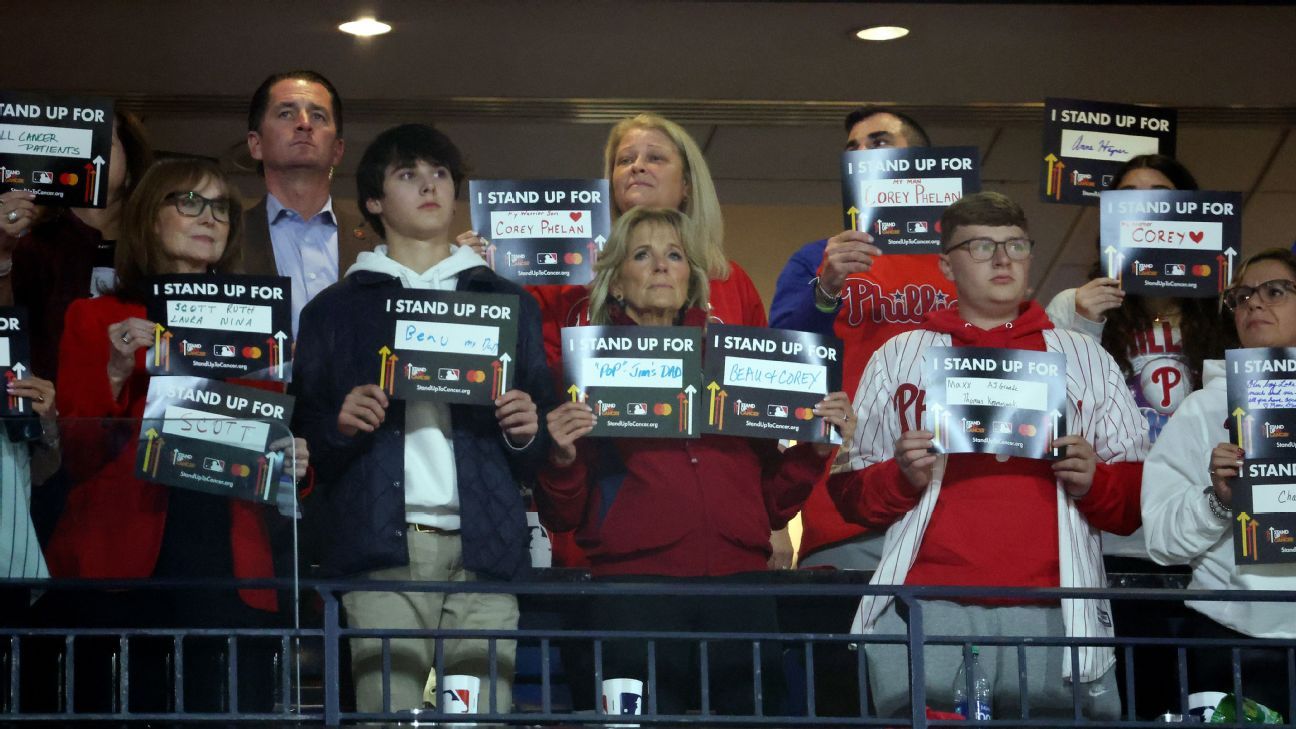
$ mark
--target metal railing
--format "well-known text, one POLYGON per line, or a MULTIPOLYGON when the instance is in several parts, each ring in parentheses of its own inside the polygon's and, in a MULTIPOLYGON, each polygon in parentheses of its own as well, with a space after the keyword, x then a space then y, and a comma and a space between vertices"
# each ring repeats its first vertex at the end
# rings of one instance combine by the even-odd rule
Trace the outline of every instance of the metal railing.
MULTIPOLYGON (((612 719, 598 712, 576 712, 562 699, 554 649, 558 644, 589 643, 594 660, 591 676, 565 676, 567 681, 586 681, 596 697, 604 675, 604 654, 609 640, 643 640, 649 656, 646 686, 656 685, 655 651, 668 642, 687 641, 700 646, 700 712, 686 715, 660 714, 651 688, 645 694, 642 714, 632 721, 645 726, 676 724, 770 726, 956 726, 955 722, 927 718, 927 646, 1004 646, 1017 648, 1020 694, 1026 696, 1025 650, 1042 647, 1113 646, 1125 670, 1123 690, 1127 698, 1118 722, 1088 720, 1082 713, 1081 683, 1073 682, 1071 716, 1060 718, 1025 716, 983 722, 987 726, 1077 727, 1152 725, 1143 707, 1136 706, 1135 649, 1142 646, 1170 646, 1175 650, 1179 701, 1174 713, 1187 713, 1189 651, 1206 647, 1232 651, 1233 685, 1224 689, 1242 696, 1240 650, 1268 648, 1285 653, 1288 706, 1296 705, 1296 640, 1234 640, 1119 637, 1112 639, 928 634, 924 625, 924 602, 934 600, 981 602, 987 600, 1057 601, 1062 598, 1136 600, 1149 605, 1195 600, 1290 602, 1296 594, 1277 592, 1215 592, 1174 589, 1131 589, 1083 590, 918 587, 831 583, 680 584, 571 581, 436 583, 314 580, 301 582, 302 595, 318 594, 319 611, 304 627, 282 626, 228 630, 212 628, 81 628, 70 626, 21 627, 0 619, 0 652, 4 683, 0 690, 0 722, 30 723, 152 721, 203 721, 338 725, 356 722, 442 722, 466 718, 437 708, 362 713, 350 708, 345 689, 345 643, 349 638, 382 638, 384 673, 391 673, 391 640, 419 637, 436 642, 436 676, 444 676, 444 642, 456 638, 487 639, 492 668, 483 685, 477 722, 517 725, 604 725, 612 719), (358 629, 346 627, 339 596, 353 591, 506 593, 518 595, 524 617, 539 603, 548 611, 580 610, 595 596, 735 597, 756 595, 784 600, 857 598, 862 595, 891 595, 908 610, 908 632, 862 636, 846 633, 847 622, 811 632, 606 631, 523 627, 515 631, 358 629), (870 709, 869 667, 863 649, 853 653, 860 711, 844 717, 820 714, 815 677, 816 651, 857 644, 905 646, 911 702, 907 717, 877 717, 870 709), (706 647, 720 641, 743 641, 753 647, 753 714, 724 716, 711 711, 706 647), (535 654, 537 701, 525 708, 491 706, 499 642, 512 639, 535 654), (223 681, 220 710, 196 712, 186 705, 186 659, 191 641, 208 638, 222 641, 223 681), (762 707, 761 654, 772 649, 807 671, 800 707, 793 715, 766 713, 762 707), (162 711, 132 711, 132 651, 148 640, 165 643, 168 703, 162 711), (115 703, 103 710, 80 710, 77 705, 78 655, 93 640, 117 641, 105 680, 111 683, 115 703), (273 707, 248 708, 239 689, 240 652, 259 642, 273 678, 273 707), (32 676, 23 668, 29 649, 40 641, 57 646, 57 675, 32 676), (58 706, 42 713, 26 710, 22 702, 33 680, 57 685, 58 706)), ((204 587, 287 588, 291 581, 146 580, 142 581, 5 581, 0 586, 60 591, 171 590, 204 587)), ((1070 650, 1072 675, 1079 675, 1078 651, 1070 650)))

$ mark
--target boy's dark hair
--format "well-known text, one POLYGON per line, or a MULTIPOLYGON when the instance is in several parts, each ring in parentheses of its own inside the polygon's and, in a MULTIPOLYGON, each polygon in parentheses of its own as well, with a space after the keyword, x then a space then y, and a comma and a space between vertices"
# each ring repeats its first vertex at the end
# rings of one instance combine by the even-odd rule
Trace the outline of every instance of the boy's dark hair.
POLYGON ((448 136, 429 125, 412 123, 393 127, 379 134, 365 150, 356 170, 357 203, 364 218, 380 236, 385 236, 385 228, 380 217, 367 209, 367 200, 384 198, 383 182, 389 167, 415 164, 420 161, 444 167, 450 172, 456 199, 466 171, 461 153, 448 136))
POLYGON ((254 93, 250 103, 248 115, 248 131, 259 132, 268 107, 271 88, 282 80, 301 80, 322 85, 330 95, 331 109, 338 135, 341 138, 343 131, 343 111, 341 98, 333 84, 320 73, 310 70, 293 70, 285 72, 273 74, 265 79, 254 93))
POLYGON ((914 119, 905 113, 888 108, 872 105, 864 105, 850 112, 845 118, 844 126, 847 134, 860 122, 879 114, 888 114, 900 120, 902 125, 901 132, 910 147, 931 147, 930 139, 921 125, 914 119))
POLYGON ((947 249, 952 239, 954 231, 961 226, 1016 226, 1028 233, 1029 231, 1024 211, 1019 204, 1001 193, 993 192, 981 192, 963 197, 945 209, 940 219, 941 249, 947 249))

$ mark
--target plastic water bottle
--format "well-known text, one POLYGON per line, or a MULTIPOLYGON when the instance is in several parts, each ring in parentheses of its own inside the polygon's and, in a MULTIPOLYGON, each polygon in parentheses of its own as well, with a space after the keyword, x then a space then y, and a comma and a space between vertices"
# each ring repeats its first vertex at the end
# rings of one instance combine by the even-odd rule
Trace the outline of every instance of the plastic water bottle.
POLYGON ((970 664, 972 695, 969 701, 967 673, 969 663, 961 662, 954 679, 953 688, 955 711, 968 720, 991 720, 992 694, 991 685, 979 663, 979 649, 974 645, 971 649, 971 660, 970 664))

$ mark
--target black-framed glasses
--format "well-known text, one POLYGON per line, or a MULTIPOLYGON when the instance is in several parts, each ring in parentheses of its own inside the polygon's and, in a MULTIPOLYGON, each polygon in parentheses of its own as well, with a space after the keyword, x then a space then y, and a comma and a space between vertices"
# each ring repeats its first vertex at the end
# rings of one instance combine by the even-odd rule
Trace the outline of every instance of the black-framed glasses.
POLYGON ((1022 237, 1012 238, 1000 241, 984 237, 969 239, 948 248, 946 254, 965 247, 973 261, 984 262, 992 259, 997 248, 1002 247, 1009 260, 1020 261, 1029 257, 1033 249, 1034 243, 1032 239, 1022 237))
POLYGON ((172 202, 179 213, 188 217, 199 217, 209 205, 214 219, 219 222, 228 222, 231 207, 229 198, 207 198, 193 191, 186 192, 175 192, 166 196, 165 200, 172 202))
POLYGON ((1259 297, 1260 302, 1267 306, 1273 306, 1281 304, 1288 300, 1288 296, 1296 292, 1296 282, 1288 279, 1276 279, 1262 283, 1255 287, 1239 285, 1226 290, 1222 296, 1225 306, 1234 311, 1246 305, 1254 295, 1259 297))

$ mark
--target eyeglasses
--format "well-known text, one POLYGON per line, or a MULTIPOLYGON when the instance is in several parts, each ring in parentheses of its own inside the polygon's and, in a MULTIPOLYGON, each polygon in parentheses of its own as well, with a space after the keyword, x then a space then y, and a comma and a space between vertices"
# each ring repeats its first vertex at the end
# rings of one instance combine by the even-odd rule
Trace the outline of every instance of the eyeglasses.
POLYGON ((947 254, 961 248, 965 248, 974 262, 983 262, 991 260, 994 256, 997 248, 1002 247, 1009 259, 1015 261, 1022 261, 1029 257, 1034 245, 1034 241, 1028 238, 1012 238, 1000 241, 982 237, 969 239, 945 249, 947 254))
POLYGON ((181 214, 188 217, 199 217, 208 206, 210 206, 213 218, 220 223, 229 222, 230 204, 229 198, 207 198, 193 191, 172 193, 166 196, 165 200, 173 203, 177 211, 181 214))
POLYGON ((1258 295, 1260 302, 1267 306, 1275 306, 1286 302, 1289 294, 1296 293, 1296 281, 1285 279, 1277 279, 1262 283, 1256 287, 1243 286, 1239 285, 1226 290, 1222 296, 1225 306, 1234 312, 1246 305, 1254 295, 1258 295))

